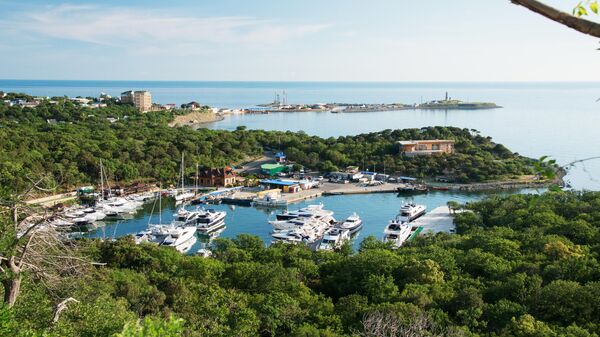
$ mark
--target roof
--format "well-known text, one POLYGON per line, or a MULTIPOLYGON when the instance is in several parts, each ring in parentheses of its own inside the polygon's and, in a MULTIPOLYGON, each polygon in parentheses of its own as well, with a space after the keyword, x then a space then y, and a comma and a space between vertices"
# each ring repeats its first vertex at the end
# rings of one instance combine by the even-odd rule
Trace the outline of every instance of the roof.
POLYGON ((263 164, 261 165, 261 169, 269 170, 272 169, 278 168, 283 166, 285 166, 277 163, 274 164, 263 164))
POLYGON ((434 140, 412 140, 402 141, 398 141, 399 144, 404 145, 410 145, 422 143, 453 143, 456 141, 452 140, 441 140, 438 139, 434 140))
POLYGON ((266 179, 259 181, 263 184, 277 185, 288 186, 298 185, 300 183, 297 181, 287 181, 276 179, 266 179))
POLYGON ((274 155, 277 157, 283 157, 286 155, 282 152, 279 152, 274 155))
POLYGON ((417 180, 417 178, 402 176, 398 177, 403 180, 417 181, 415 180, 417 180))

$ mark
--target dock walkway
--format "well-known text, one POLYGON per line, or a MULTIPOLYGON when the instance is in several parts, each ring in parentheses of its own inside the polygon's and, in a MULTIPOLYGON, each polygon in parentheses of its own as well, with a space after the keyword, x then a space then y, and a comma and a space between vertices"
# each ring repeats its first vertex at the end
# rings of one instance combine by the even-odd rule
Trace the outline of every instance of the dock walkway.
POLYGON ((453 220, 453 216, 450 212, 450 209, 446 206, 441 206, 436 208, 419 218, 411 222, 412 227, 421 227, 422 229, 418 234, 443 232, 450 233, 455 233, 455 226, 453 220))

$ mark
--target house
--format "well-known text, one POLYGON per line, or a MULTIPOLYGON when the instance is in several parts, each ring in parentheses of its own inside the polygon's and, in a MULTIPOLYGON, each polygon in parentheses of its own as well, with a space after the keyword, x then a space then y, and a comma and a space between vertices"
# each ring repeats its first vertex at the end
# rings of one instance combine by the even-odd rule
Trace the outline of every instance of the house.
POLYGON ((224 168, 203 168, 199 170, 199 185, 204 186, 221 187, 221 186, 225 187, 235 185, 237 178, 235 173, 230 166, 224 168))
POLYGON ((425 155, 440 154, 445 153, 449 154, 454 153, 454 145, 455 141, 451 140, 409 140, 407 141, 399 141, 400 149, 400 153, 407 156, 425 155))
POLYGON ((286 162, 286 156, 283 152, 279 152, 275 154, 275 161, 278 163, 282 163, 286 162))
POLYGON ((182 104, 181 107, 182 109, 186 109, 197 110, 201 108, 202 106, 201 104, 195 101, 190 102, 185 104, 182 104))

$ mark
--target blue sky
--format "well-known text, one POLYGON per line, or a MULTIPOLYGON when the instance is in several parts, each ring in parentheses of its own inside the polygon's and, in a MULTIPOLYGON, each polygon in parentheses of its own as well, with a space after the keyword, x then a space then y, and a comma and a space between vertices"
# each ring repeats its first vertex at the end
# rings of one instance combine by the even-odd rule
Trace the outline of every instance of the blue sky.
MULTIPOLYGON (((366 81, 576 81, 599 80, 600 60, 597 39, 578 33, 514 5, 508 0, 434 0, 426 1, 384 0, 301 0, 137 1, 14 1, 0 0, 0 79, 187 80, 366 81)), ((571 10, 577 0, 545 1, 564 10, 571 10)))

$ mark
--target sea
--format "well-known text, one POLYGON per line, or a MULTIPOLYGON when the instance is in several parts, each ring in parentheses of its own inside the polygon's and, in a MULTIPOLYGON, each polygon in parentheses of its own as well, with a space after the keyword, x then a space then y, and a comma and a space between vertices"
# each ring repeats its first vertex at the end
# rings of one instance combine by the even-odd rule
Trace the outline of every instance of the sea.
MULTIPOLYGON (((524 83, 494 82, 236 82, 184 81, 78 81, 56 80, 0 80, 0 91, 26 93, 38 96, 98 96, 101 92, 116 96, 127 90, 150 90, 154 102, 179 104, 192 101, 220 108, 247 108, 274 101, 276 95, 290 103, 399 103, 410 104, 442 99, 448 94, 451 98, 474 102, 494 102, 503 108, 487 110, 412 110, 354 113, 309 112, 231 115, 221 121, 205 126, 212 129, 234 130, 238 125, 253 129, 302 131, 308 134, 326 137, 352 135, 389 129, 417 128, 429 126, 452 126, 477 130, 522 155, 534 158, 549 156, 568 168, 568 174, 565 179, 574 190, 600 190, 600 160, 586 160, 600 155, 600 82, 530 82, 524 83)), ((373 195, 321 197, 308 203, 321 202, 328 208, 338 212, 340 219, 354 211, 365 218, 365 228, 360 235, 381 234, 387 220, 393 217, 405 198, 393 195, 373 195)), ((259 235, 268 243, 270 227, 266 221, 274 215, 254 209, 240 208, 228 209, 227 228, 220 236, 231 237, 243 232, 259 235)), ((437 192, 415 197, 416 201, 424 203, 430 208, 445 204, 449 200, 466 201, 477 200, 487 194, 465 194, 437 192)), ((149 214, 143 211, 137 219, 104 227, 92 235, 107 236, 112 231, 113 235, 122 235, 139 230, 148 219, 149 214)), ((167 206, 165 215, 176 208, 167 206)), ((305 202, 290 207, 301 207, 305 202)), ((221 204, 218 208, 228 208, 221 204)))

